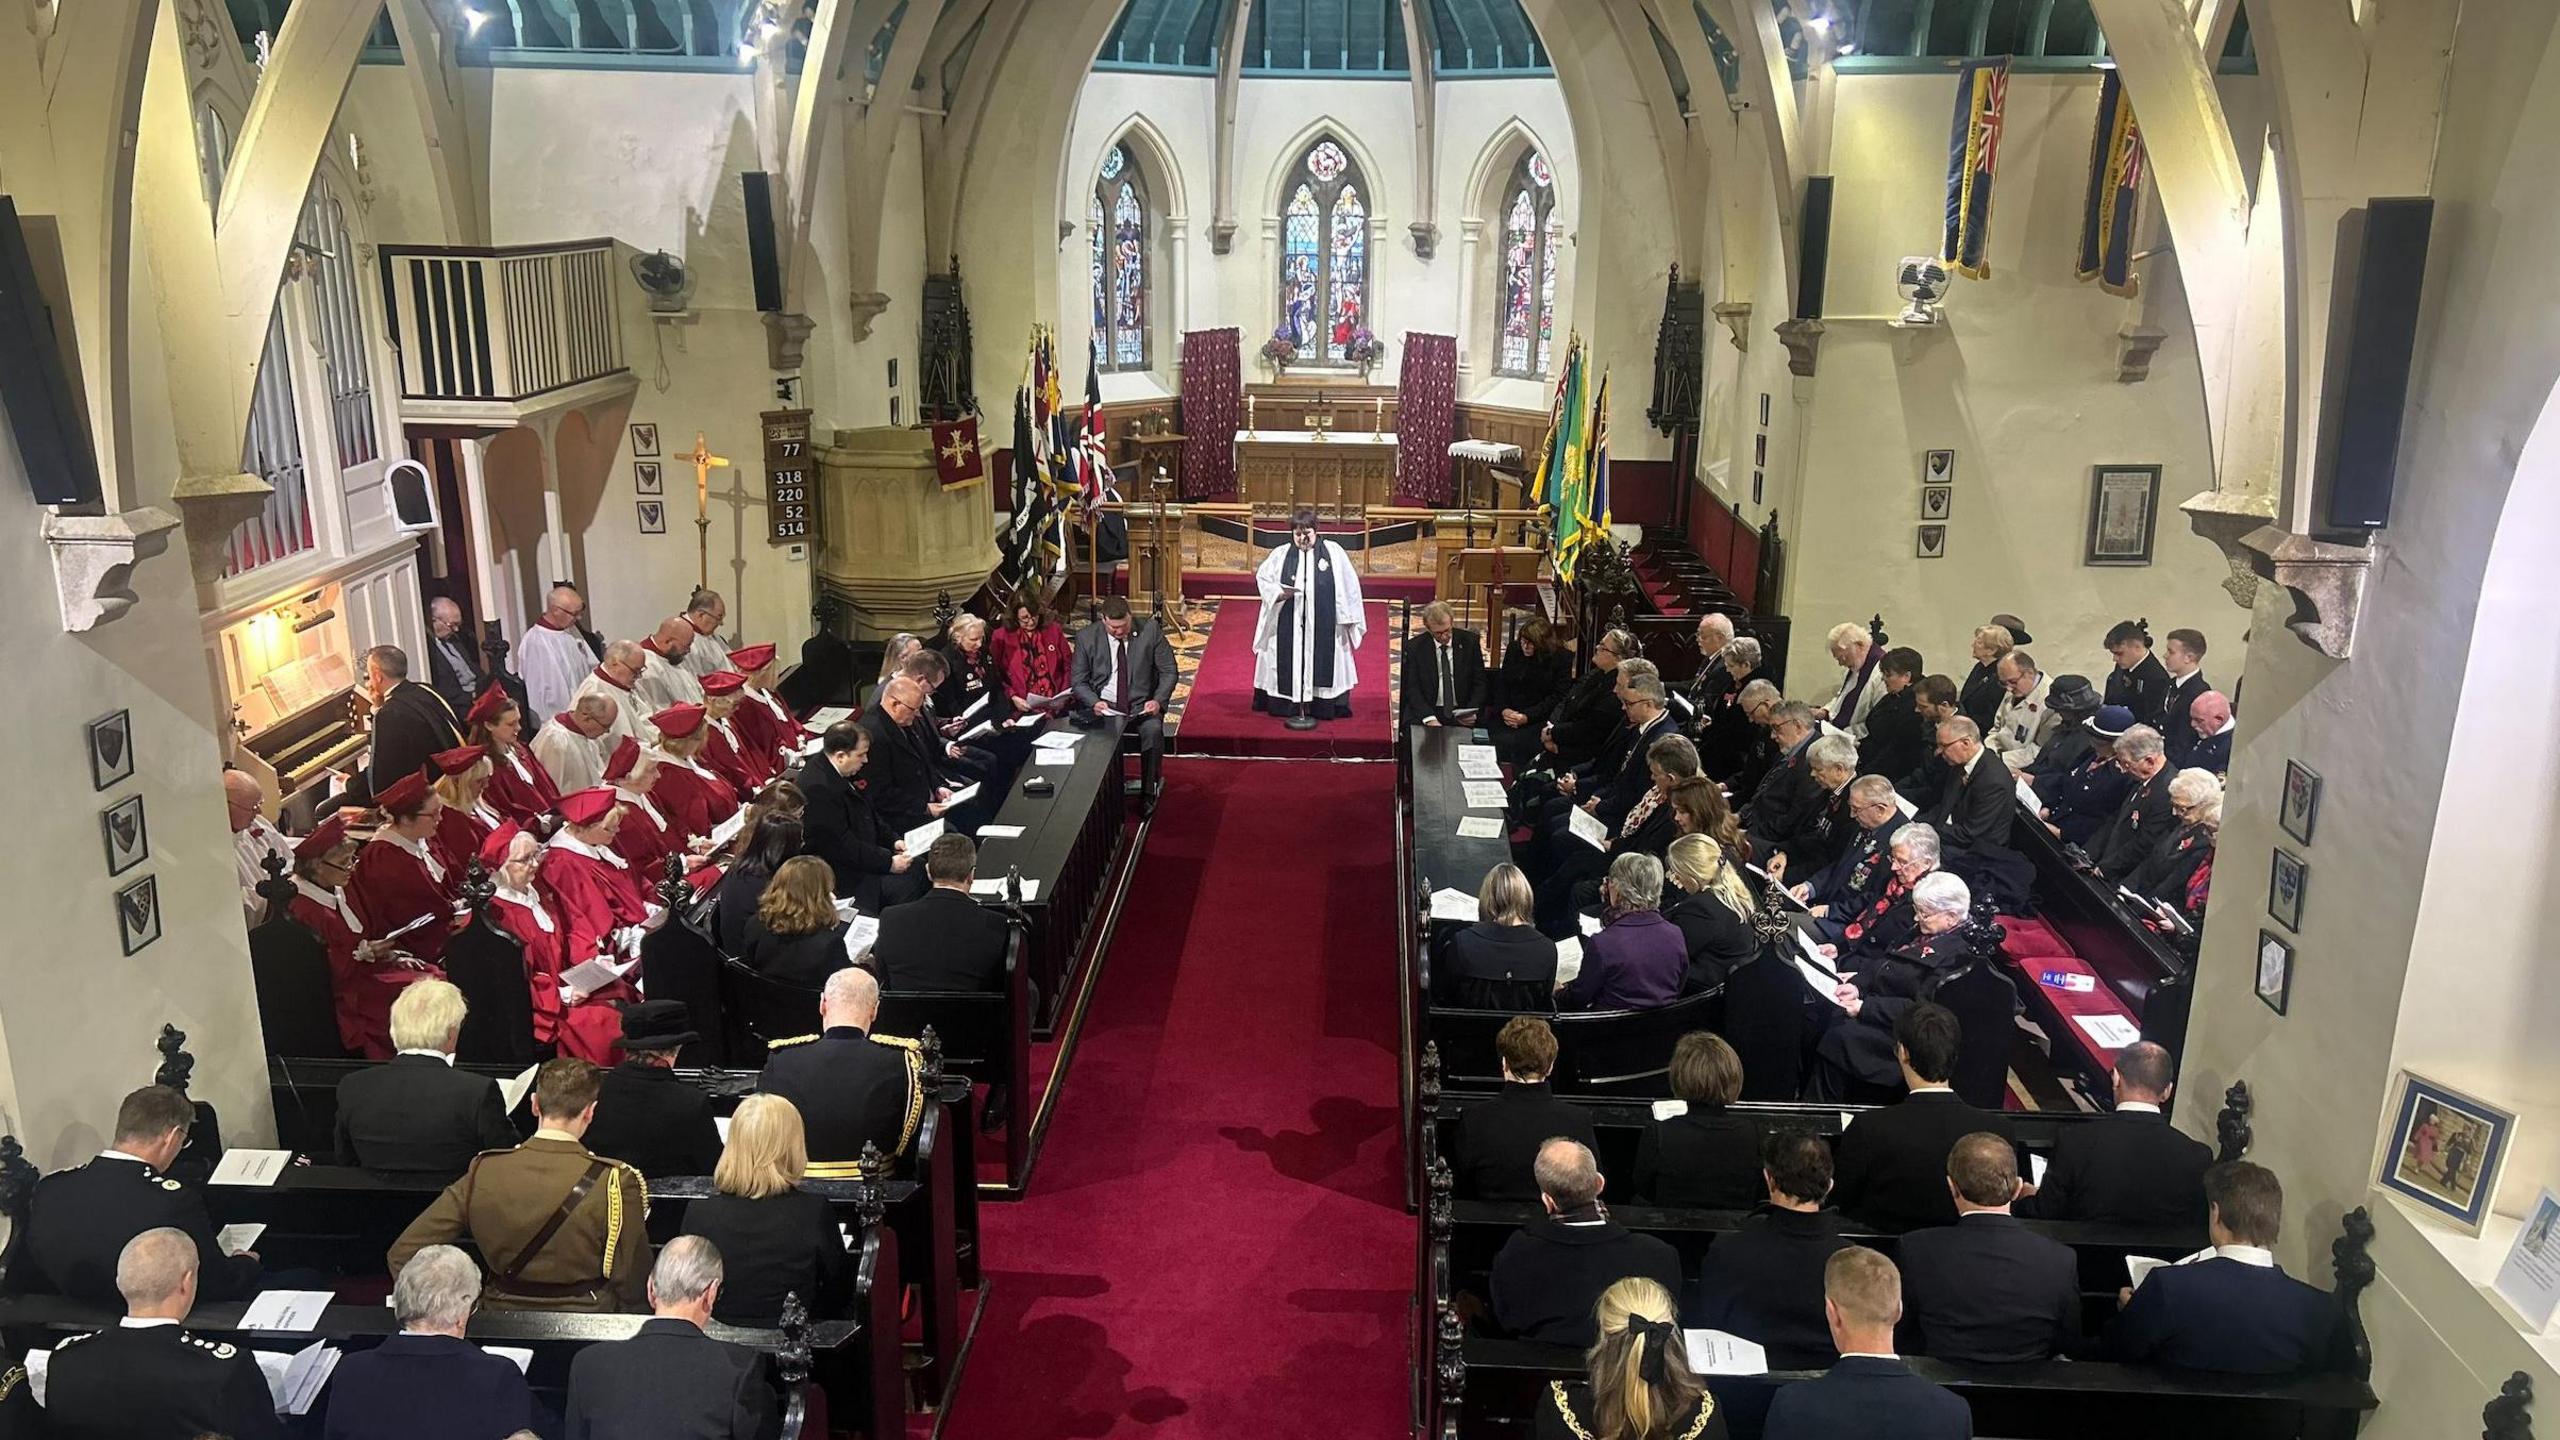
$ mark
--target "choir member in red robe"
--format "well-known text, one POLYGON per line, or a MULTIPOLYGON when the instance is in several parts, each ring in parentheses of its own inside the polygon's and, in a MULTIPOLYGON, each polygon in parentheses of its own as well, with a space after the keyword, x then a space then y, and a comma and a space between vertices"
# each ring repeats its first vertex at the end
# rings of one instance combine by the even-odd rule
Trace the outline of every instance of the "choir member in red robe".
POLYGON ((430 963, 440 958, 445 939, 462 918, 455 914, 454 900, 460 877, 436 855, 433 845, 444 801, 429 788, 422 774, 409 774, 390 784, 375 799, 384 822, 360 853, 345 889, 363 935, 396 942, 397 950, 430 963))
POLYGON ((461 879, 489 835, 508 820, 489 803, 486 793, 494 772, 483 748, 468 745, 436 753, 431 759, 438 776, 432 786, 443 803, 432 845, 439 861, 453 879, 451 888, 458 894, 461 879))
POLYGON ((661 768, 654 755, 626 736, 617 746, 605 766, 604 780, 625 808, 612 847, 640 877, 644 893, 662 875, 665 857, 682 849, 682 842, 665 810, 653 799, 661 768))
POLYGON ((639 998, 627 981, 617 981, 588 994, 562 984, 570 939, 563 907, 537 876, 546 851, 533 835, 510 824, 493 833, 478 857, 495 880, 492 908, 498 922, 522 947, 527 980, 533 1036, 537 1043, 555 1045, 557 1053, 606 1065, 618 1063, 619 1015, 612 1002, 639 998))
POLYGON ((773 764, 775 774, 786 772, 800 749, 812 738, 791 709, 773 692, 775 647, 770 644, 758 644, 731 651, 731 667, 746 678, 737 719, 742 735, 760 747, 773 764))
POLYGON ((683 703, 655 712, 650 718, 660 737, 654 754, 660 763, 659 778, 651 797, 667 817, 682 849, 707 838, 712 829, 736 813, 740 801, 736 790, 700 759, 710 734, 705 706, 683 703))
POLYGON ((466 717, 469 743, 486 749, 493 770, 485 798, 499 814, 528 828, 549 820, 561 796, 552 777, 532 751, 529 737, 524 734, 523 713, 503 688, 493 683, 474 703, 466 717))
POLYGON ((728 782, 741 802, 751 799, 774 774, 773 756, 755 743, 738 726, 744 676, 723 669, 704 677, 707 735, 701 761, 728 782))
POLYGON ((321 941, 326 955, 335 1018, 342 1044, 351 1053, 370 1060, 388 1060, 393 1053, 388 1011, 401 990, 417 979, 439 976, 440 972, 413 957, 394 957, 392 944, 366 941, 344 892, 359 848, 346 829, 344 812, 332 812, 294 845, 296 893, 288 913, 321 941))
POLYGON ((617 850, 617 830, 631 822, 636 810, 618 790, 600 787, 563 798, 563 828, 547 843, 538 871, 540 882, 558 902, 557 914, 565 930, 564 960, 571 965, 605 952, 624 959, 637 954, 640 935, 651 917, 650 885, 617 850))

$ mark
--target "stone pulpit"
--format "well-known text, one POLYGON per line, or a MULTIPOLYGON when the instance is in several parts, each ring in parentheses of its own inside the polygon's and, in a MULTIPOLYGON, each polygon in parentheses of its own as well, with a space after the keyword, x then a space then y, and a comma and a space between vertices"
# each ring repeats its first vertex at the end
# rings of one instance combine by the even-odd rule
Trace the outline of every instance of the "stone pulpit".
POLYGON ((815 447, 821 491, 822 536, 816 563, 821 590, 844 602, 855 621, 851 639, 879 639, 900 631, 931 634, 937 597, 945 590, 958 599, 977 591, 998 561, 988 479, 947 491, 938 482, 929 428, 882 427, 834 431, 830 440, 815 447))

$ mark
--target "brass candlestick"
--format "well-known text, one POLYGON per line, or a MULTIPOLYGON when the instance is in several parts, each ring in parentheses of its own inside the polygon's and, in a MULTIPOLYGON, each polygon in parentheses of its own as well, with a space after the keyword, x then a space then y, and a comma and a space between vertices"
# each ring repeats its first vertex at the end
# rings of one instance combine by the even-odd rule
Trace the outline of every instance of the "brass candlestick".
POLYGON ((1249 392, 1246 396, 1246 415, 1245 432, 1248 437, 1253 436, 1256 430, 1255 417, 1255 409, 1256 397, 1249 392))

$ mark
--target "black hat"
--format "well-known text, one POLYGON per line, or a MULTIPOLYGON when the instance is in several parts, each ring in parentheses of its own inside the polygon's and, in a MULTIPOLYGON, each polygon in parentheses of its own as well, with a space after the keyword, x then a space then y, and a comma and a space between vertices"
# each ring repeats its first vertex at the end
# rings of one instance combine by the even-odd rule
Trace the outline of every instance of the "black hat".
POLYGON ((699 1040, 700 1035, 689 1027, 691 1020, 689 1008, 684 1002, 673 1000, 642 1000, 622 1008, 620 1044, 627 1050, 671 1050, 699 1040))
POLYGON ((2086 677, 2075 674, 2055 676, 2048 687, 2047 704, 2057 712, 2072 715, 2087 715, 2095 712, 2102 704, 2102 696, 2086 677))
POLYGON ((2021 646, 2032 642, 2032 637, 2020 619, 2014 615, 2004 613, 1991 616, 1990 623, 2001 627, 2009 633, 2013 643, 2021 646))

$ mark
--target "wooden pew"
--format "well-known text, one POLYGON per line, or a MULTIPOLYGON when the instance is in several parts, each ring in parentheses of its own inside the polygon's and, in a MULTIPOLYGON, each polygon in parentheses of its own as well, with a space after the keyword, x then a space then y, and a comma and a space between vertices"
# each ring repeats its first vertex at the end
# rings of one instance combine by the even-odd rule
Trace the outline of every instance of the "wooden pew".
MULTIPOLYGON (((2014 847, 2033 865, 2037 916, 2059 934, 2141 1024, 2144 1038, 2166 1046, 2174 1057, 2182 1053, 2192 995, 2192 951, 2184 952, 2128 914, 2114 893, 2115 887, 2073 867, 2058 841, 2022 806, 2012 830, 2014 847)), ((2051 997, 2031 974, 2019 988, 2033 1018, 2052 1035, 2054 1066, 2078 1078, 2093 1096, 2110 1094, 2109 1066, 2055 1008, 2051 997)))

